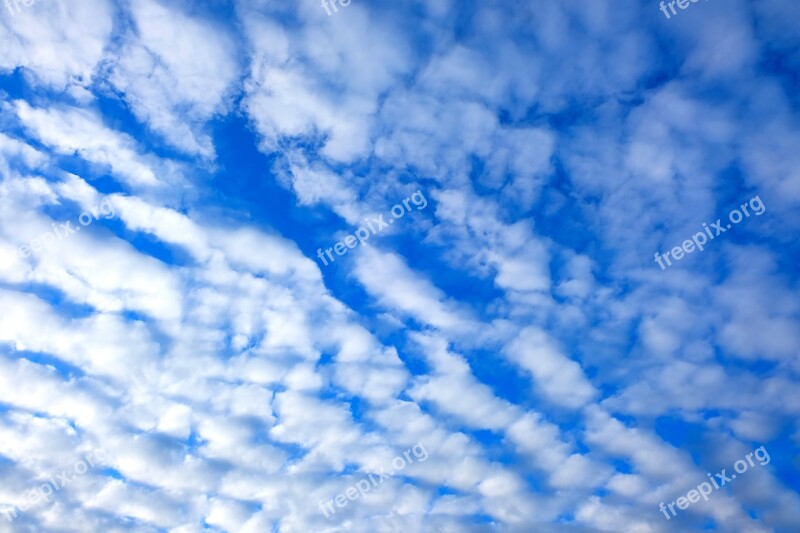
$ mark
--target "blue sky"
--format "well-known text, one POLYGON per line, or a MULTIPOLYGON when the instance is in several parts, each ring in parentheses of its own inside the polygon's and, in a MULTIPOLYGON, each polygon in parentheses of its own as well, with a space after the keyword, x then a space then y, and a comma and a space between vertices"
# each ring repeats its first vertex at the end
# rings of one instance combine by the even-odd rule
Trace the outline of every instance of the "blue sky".
POLYGON ((0 6, 0 463, 0 531, 305 532, 311 531, 796 532, 800 523, 800 304, 797 297, 800 250, 800 8, 790 0, 681 2, 628 1, 353 1, 334 10, 318 1, 40 0, 0 6), (347 490, 382 470, 397 472, 357 494, 347 490), (713 491, 708 480, 724 470, 738 477, 713 491), (738 223, 728 215, 749 208, 738 223), (386 228, 369 227, 380 216, 386 228))

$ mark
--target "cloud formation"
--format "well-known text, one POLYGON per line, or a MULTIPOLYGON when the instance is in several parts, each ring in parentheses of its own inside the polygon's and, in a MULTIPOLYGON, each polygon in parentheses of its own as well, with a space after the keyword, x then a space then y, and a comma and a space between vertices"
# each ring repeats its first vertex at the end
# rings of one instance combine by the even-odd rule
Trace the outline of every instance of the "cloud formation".
POLYGON ((355 1, 331 17, 318 2, 138 0, 67 0, 0 9, 0 440, 0 531, 537 531, 791 531, 800 520, 797 453, 800 442, 800 315, 797 268, 800 195, 799 12, 791 0, 703 2, 667 20, 652 1, 600 1, 501 3, 420 0, 404 3, 355 1), (770 207, 706 249, 662 271, 652 256, 757 195, 770 207), (317 248, 339 240, 416 190, 430 203, 323 269, 315 259, 317 248), (672 501, 761 445, 772 461, 667 521, 658 506, 672 501), (327 516, 318 508, 421 443, 427 454, 327 516), (116 210, 32 255, 18 252, 32 240, 105 200, 116 210), (32 491, 98 448, 107 458, 44 501, 30 504, 32 491))

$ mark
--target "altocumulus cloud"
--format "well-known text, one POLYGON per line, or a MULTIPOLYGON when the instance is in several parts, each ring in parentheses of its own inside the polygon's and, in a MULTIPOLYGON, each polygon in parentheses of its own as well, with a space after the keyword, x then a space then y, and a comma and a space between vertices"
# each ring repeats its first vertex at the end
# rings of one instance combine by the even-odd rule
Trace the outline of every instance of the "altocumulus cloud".
POLYGON ((700 2, 668 19, 651 0, 588 0, 514 3, 437 0, 352 2, 331 17, 318 1, 61 0, 14 3, 0 16, 0 531, 282 531, 791 532, 799 524, 800 306, 797 299, 800 216, 800 100, 800 12, 792 0, 700 2), (673 250, 707 223, 756 196, 769 208, 703 250, 661 270, 652 251, 673 250), (415 191, 424 191, 425 207, 389 225, 326 269, 316 253, 342 240, 415 191), (114 209, 39 253, 19 254, 33 240, 106 204, 114 209), (63 483, 50 477, 69 471, 93 450, 105 450, 105 459, 63 483), (710 495, 690 490, 744 471, 748 472, 710 495), (756 449, 770 450, 768 461, 745 463, 756 449), (372 491, 352 492, 388 468, 372 491), (32 488, 59 488, 33 503, 32 488), (333 499, 337 512, 324 515, 318 506, 333 499), (425 460, 409 453, 424 442, 425 460))

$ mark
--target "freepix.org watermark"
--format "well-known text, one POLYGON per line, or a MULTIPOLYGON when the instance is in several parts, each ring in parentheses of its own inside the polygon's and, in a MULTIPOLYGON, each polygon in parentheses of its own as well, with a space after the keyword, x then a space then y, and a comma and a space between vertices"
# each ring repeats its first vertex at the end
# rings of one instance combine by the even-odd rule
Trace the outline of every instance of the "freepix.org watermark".
POLYGON ((734 209, 729 213, 728 218, 731 222, 724 227, 721 219, 717 219, 717 221, 709 226, 705 223, 702 224, 704 231, 699 232, 692 236, 691 240, 685 240, 680 247, 675 247, 671 250, 664 253, 663 256, 657 252, 655 254, 655 260, 663 270, 672 265, 670 258, 670 253, 675 261, 681 260, 685 254, 693 253, 695 249, 702 252, 706 243, 729 230, 744 219, 750 217, 749 207, 757 217, 761 215, 766 211, 766 207, 758 195, 749 200, 749 203, 745 203, 740 206, 741 211, 734 209), (666 261, 666 266, 662 261, 666 261))
POLYGON ((698 485, 696 489, 690 490, 685 497, 681 496, 676 501, 670 502, 667 506, 662 501, 659 508, 667 520, 669 520, 676 515, 675 506, 677 505, 678 509, 683 510, 687 509, 690 504, 698 502, 701 497, 706 501, 713 490, 719 489, 729 483, 737 477, 736 473, 741 474, 747 471, 749 467, 755 466, 754 457, 758 460, 759 464, 763 466, 769 463, 771 458, 763 445, 753 452, 746 455, 745 460, 737 460, 734 464, 735 473, 727 476, 727 469, 723 469, 721 472, 714 475, 707 473, 710 483, 706 481, 698 485), (668 514, 667 509, 672 512, 672 516, 668 514))
POLYGON ((667 19, 670 19, 671 17, 667 10, 668 5, 673 15, 677 15, 677 12, 675 8, 676 3, 680 9, 683 10, 687 9, 691 3, 695 3, 700 0, 672 0, 665 3, 663 0, 660 4, 660 9, 664 14, 667 19))
POLYGON ((404 452, 402 456, 399 455, 392 460, 392 466, 394 470, 385 473, 383 468, 376 474, 370 473, 366 476, 370 479, 362 479, 346 489, 343 494, 338 494, 335 498, 324 503, 319 501, 319 507, 320 511, 327 518, 335 514, 334 503, 340 508, 344 507, 351 501, 356 500, 359 496, 363 496, 373 488, 382 484, 385 479, 389 479, 398 472, 404 469, 406 465, 414 462, 411 456, 412 455, 422 463, 428 458, 428 453, 423 444, 420 442, 404 452))
POLYGON ((83 460, 77 462, 73 465, 72 470, 77 475, 71 476, 67 470, 62 470, 61 474, 56 476, 50 475, 47 482, 41 485, 28 491, 26 501, 17 507, 2 509, 0 511, 6 518, 10 522, 19 515, 17 510, 24 512, 33 507, 41 503, 49 504, 53 495, 58 491, 62 489, 79 476, 84 475, 90 468, 94 468, 97 464, 105 464, 108 458, 106 451, 101 448, 92 451, 85 456, 83 460))
POLYGON ((9 12, 13 15, 20 12, 21 9, 20 4, 26 7, 32 6, 38 0, 5 0, 5 5, 9 12))
MULTIPOLYGON (((373 235, 378 233, 390 225, 393 224, 394 220, 402 218, 407 212, 411 212, 411 202, 419 210, 424 209, 428 203, 421 190, 419 190, 406 198, 400 203, 393 206, 390 212, 393 218, 386 221, 383 214, 374 219, 365 219, 370 230, 362 226, 358 228, 353 235, 349 235, 345 237, 344 242, 337 242, 333 247, 325 249, 325 253, 332 264, 335 261, 332 252, 339 256, 344 255, 349 249, 353 249, 360 244, 365 245, 367 240, 373 235)), ((323 254, 323 250, 319 247, 317 255, 326 267, 328 263, 323 254)))
POLYGON ((325 10, 328 16, 331 16, 332 14, 330 7, 332 7, 334 13, 338 13, 337 3, 343 7, 347 7, 351 4, 352 0, 322 0, 321 4, 325 10))
POLYGON ((106 219, 112 219, 116 214, 115 209, 109 198, 105 198, 97 207, 90 210, 92 212, 83 212, 78 218, 78 225, 73 226, 72 221, 67 221, 61 224, 51 223, 53 231, 49 231, 30 241, 28 244, 20 246, 18 252, 22 257, 27 258, 34 252, 38 252, 48 248, 54 244, 57 240, 62 240, 80 231, 82 227, 90 225, 94 220, 98 220, 101 214, 106 219))

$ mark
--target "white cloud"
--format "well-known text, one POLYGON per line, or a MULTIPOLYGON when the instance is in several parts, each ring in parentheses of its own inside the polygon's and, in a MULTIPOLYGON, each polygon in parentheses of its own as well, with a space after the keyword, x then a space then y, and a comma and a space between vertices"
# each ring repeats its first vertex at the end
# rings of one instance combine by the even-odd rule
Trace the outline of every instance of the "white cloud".
POLYGON ((509 358, 531 373, 535 383, 535 390, 556 404, 572 408, 577 408, 585 405, 597 396, 597 392, 585 376, 579 364, 565 356, 554 340, 539 328, 529 327, 522 331, 518 337, 507 346, 506 353, 509 358))
POLYGON ((28 7, 21 5, 19 14, 5 8, 0 11, 0 23, 5 28, 0 34, 0 49, 4 50, 0 58, 0 69, 12 71, 18 67, 28 68, 36 80, 51 85, 56 89, 64 89, 70 85, 85 86, 91 84, 95 70, 111 37, 114 19, 112 3, 106 0, 89 2, 38 2, 28 7))
POLYGON ((227 92, 231 90, 237 78, 240 64, 235 52, 235 45, 224 27, 198 16, 189 16, 177 5, 166 6, 156 0, 142 0, 130 4, 135 30, 130 32, 109 66, 110 71, 108 80, 120 91, 139 119, 145 122, 171 144, 188 153, 211 158, 216 154, 209 135, 203 132, 203 126, 214 114, 225 109, 227 92), (170 20, 170 24, 164 25, 163 20, 170 20))

